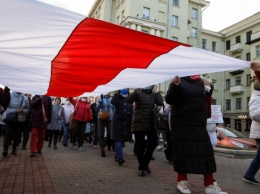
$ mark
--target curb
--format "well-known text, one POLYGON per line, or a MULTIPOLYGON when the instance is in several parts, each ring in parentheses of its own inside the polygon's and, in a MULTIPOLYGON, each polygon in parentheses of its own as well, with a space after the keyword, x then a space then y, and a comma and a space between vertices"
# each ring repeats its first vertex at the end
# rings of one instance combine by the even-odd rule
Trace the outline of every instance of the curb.
POLYGON ((214 147, 213 149, 215 154, 218 155, 227 157, 232 158, 250 158, 250 159, 254 158, 254 155, 255 157, 257 151, 255 150, 239 150, 227 149, 214 147))

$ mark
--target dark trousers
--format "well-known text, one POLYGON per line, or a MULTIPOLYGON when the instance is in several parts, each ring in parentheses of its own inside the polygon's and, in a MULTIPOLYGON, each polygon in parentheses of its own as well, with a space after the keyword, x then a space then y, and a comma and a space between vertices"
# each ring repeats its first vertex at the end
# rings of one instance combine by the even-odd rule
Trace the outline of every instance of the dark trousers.
POLYGON ((59 131, 57 130, 49 130, 49 139, 48 137, 49 145, 53 144, 52 143, 53 138, 54 136, 54 142, 53 143, 55 147, 57 144, 58 137, 59 135, 59 131))
POLYGON ((98 125, 99 143, 101 151, 105 151, 104 146, 105 148, 105 142, 107 145, 109 149, 110 146, 110 150, 112 145, 111 134, 111 120, 103 120, 99 118, 98 121, 98 125), (105 132, 105 127, 107 131, 106 136, 106 142, 104 136, 105 132))
POLYGON ((155 148, 156 148, 157 144, 157 132, 155 129, 154 131, 148 132, 136 132, 134 133, 135 137, 135 149, 139 165, 139 170, 144 170, 146 166, 148 166, 150 162, 155 148), (147 147, 146 145, 145 136, 147 136, 147 147))
POLYGON ((18 146, 21 142, 22 140, 22 146, 25 147, 27 146, 27 143, 29 139, 29 136, 31 129, 26 123, 20 130, 19 132, 18 141, 18 146))
POLYGON ((12 151, 16 151, 16 148, 18 144, 19 130, 23 127, 24 123, 22 122, 6 122, 5 129, 4 146, 4 151, 8 151, 9 146, 12 140, 13 140, 12 149, 12 151))
POLYGON ((73 121, 74 123, 74 128, 72 138, 72 143, 75 144, 77 139, 78 139, 78 147, 82 146, 84 141, 85 132, 86 126, 86 122, 84 122, 75 120, 73 121))
POLYGON ((167 131, 166 133, 165 131, 167 145, 166 149, 164 151, 166 159, 170 162, 173 161, 173 157, 172 142, 171 131, 167 131))

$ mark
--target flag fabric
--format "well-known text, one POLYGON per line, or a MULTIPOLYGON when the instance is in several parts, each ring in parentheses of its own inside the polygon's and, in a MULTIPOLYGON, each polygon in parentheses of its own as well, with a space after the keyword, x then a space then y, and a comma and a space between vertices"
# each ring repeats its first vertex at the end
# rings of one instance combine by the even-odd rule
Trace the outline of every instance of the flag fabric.
POLYGON ((244 61, 206 50, 197 48, 181 43, 140 32, 117 25, 91 18, 63 9, 32 0, 0 0, 0 84, 9 86, 11 90, 35 94, 46 94, 52 96, 78 96, 83 95, 87 96, 103 94, 123 88, 139 88, 169 80, 175 75, 182 76, 227 71, 250 67, 250 62, 244 61))

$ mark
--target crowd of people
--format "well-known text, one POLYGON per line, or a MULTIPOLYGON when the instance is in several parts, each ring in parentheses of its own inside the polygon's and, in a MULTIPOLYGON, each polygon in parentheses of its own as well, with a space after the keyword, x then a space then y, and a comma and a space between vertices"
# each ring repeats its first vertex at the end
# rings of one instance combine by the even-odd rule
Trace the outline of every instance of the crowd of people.
MULTIPOLYGON (((205 193, 216 194, 227 194, 221 190, 213 176, 216 171, 216 165, 213 148, 216 144, 216 125, 207 123, 207 119, 211 117, 211 105, 213 86, 208 80, 197 75, 182 77, 175 76, 169 86, 165 99, 155 85, 135 89, 131 94, 127 88, 112 93, 104 94, 93 98, 92 104, 89 97, 82 97, 75 99, 67 96, 64 105, 59 97, 53 98, 43 95, 32 96, 14 91, 10 92, 9 87, 0 88, 0 108, 1 122, 0 135, 4 134, 4 148, 2 156, 7 158, 9 151, 9 146, 12 145, 11 154, 16 155, 18 146, 22 142, 22 149, 27 150, 27 143, 30 138, 30 157, 34 157, 38 154, 42 154, 45 139, 49 148, 58 149, 57 143, 60 139, 64 147, 77 147, 79 151, 84 151, 83 142, 91 143, 94 148, 99 144, 101 157, 106 157, 106 151, 115 151, 115 160, 120 166, 125 163, 123 148, 126 142, 135 142, 134 150, 138 163, 138 173, 142 178, 153 171, 148 165, 153 157, 154 149, 161 150, 160 143, 160 133, 163 133, 163 143, 166 148, 164 152, 167 159, 177 173, 177 189, 182 193, 191 193, 188 182, 188 174, 202 174, 204 178, 205 193), (158 113, 166 116, 161 118, 166 118, 166 130, 159 124, 158 113)), ((252 68, 257 76, 254 85, 254 91, 249 103, 250 115, 253 121, 251 135, 259 143, 260 138, 259 125, 260 120, 259 103, 259 93, 260 88, 258 78, 258 65, 252 62, 252 68)), ((259 147, 257 154, 243 178, 247 183, 260 184, 254 177, 260 167, 259 159, 260 154, 259 147)))

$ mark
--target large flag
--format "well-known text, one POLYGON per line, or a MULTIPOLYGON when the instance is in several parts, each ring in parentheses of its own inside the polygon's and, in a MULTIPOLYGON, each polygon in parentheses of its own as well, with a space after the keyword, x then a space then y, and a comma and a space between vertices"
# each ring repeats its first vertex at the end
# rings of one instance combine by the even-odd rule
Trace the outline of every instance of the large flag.
POLYGON ((240 60, 177 42, 154 36, 88 17, 63 9, 32 0, 0 0, 0 84, 9 86, 11 90, 36 94, 47 94, 53 96, 71 96, 103 94, 123 88, 136 88, 162 82, 171 79, 174 75, 183 76, 233 70, 249 67, 250 63, 240 60))

